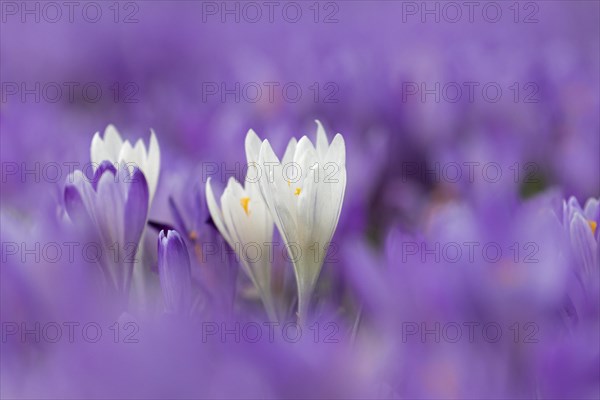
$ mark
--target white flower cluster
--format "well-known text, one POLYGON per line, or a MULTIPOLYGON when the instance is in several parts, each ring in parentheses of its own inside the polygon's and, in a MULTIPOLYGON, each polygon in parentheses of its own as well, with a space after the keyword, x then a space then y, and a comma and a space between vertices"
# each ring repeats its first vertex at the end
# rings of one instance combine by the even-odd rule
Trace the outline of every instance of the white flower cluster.
MULTIPOLYGON (((243 248, 246 244, 255 243, 266 245, 272 241, 274 223, 283 238, 294 266, 298 292, 298 317, 301 322, 306 318, 311 297, 325 257, 325 250, 316 257, 298 257, 295 253, 308 254, 312 245, 323 249, 327 247, 335 231, 341 210, 346 184, 345 153, 345 143, 342 135, 337 134, 330 144, 321 122, 317 121, 316 147, 305 135, 299 141, 291 139, 281 161, 275 154, 267 140, 261 141, 252 129, 246 134, 245 147, 248 165, 259 169, 259 179, 245 182, 244 187, 233 178, 229 180, 218 205, 209 179, 206 184, 206 194, 208 207, 215 224, 227 242, 235 249, 243 248), (293 177, 285 170, 288 165, 295 165, 293 177)), ((257 289, 271 319, 277 319, 271 288, 271 260, 262 256, 256 263, 241 257, 244 270, 257 289)), ((269 251, 265 248, 263 254, 269 251)))

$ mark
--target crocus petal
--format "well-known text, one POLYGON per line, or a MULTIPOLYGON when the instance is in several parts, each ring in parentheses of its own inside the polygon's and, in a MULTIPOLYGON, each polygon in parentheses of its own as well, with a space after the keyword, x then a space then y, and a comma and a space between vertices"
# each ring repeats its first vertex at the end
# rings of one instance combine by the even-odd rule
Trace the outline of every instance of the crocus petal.
POLYGON ((600 218, 600 203, 599 199, 594 198, 590 198, 586 201, 583 213, 586 219, 593 221, 598 222, 600 218))
POLYGON ((151 133, 148 151, 144 173, 145 173, 149 188, 150 199, 153 199, 158 183, 160 171, 160 148, 154 130, 151 129, 151 133))
POLYGON ((141 236, 144 229, 148 213, 148 186, 144 175, 141 170, 135 169, 131 176, 125 205, 124 218, 125 233, 124 238, 125 245, 138 244, 141 236))
POLYGON ((211 185, 211 178, 209 177, 206 183, 205 189, 206 193, 207 204, 211 217, 217 228, 225 240, 233 247, 231 238, 226 228, 224 221, 223 215, 216 201, 211 185))
POLYGON ((186 313, 190 310, 192 297, 191 288, 191 271, 189 255, 185 243, 177 231, 168 231, 166 235, 161 230, 158 240, 158 263, 159 277, 163 294, 165 306, 167 312, 180 313, 186 313))
POLYGON ((317 197, 321 183, 322 182, 315 182, 317 179, 316 174, 318 174, 318 170, 309 170, 309 174, 304 181, 301 193, 298 195, 296 208, 297 218, 296 223, 303 235, 299 238, 303 244, 314 238, 313 228, 322 221, 316 220, 318 203, 317 205, 317 197))
POLYGON ((299 243, 297 234, 295 218, 295 201, 293 192, 288 186, 288 182, 285 181, 279 160, 273 151, 268 141, 266 139, 261 146, 259 158, 259 165, 264 168, 262 176, 260 180, 261 193, 267 205, 271 211, 273 219, 284 240, 288 243, 299 243))
POLYGON ((296 152, 297 142, 296 138, 292 138, 289 142, 286 148, 286 150, 283 157, 282 158, 281 164, 283 165, 287 165, 289 163, 293 161, 295 152, 296 152))
POLYGON ((64 198, 65 208, 70 218, 73 222, 86 224, 91 222, 88 210, 91 204, 92 200, 90 199, 89 188, 86 191, 86 186, 90 185, 83 173, 79 169, 69 175, 64 191, 64 198))
POLYGON ((298 142, 295 153, 293 161, 299 165, 302 169, 303 176, 306 176, 311 168, 316 166, 323 167, 318 165, 319 160, 317 152, 314 147, 310 140, 304 135, 298 142))
POLYGON ((334 162, 338 164, 341 168, 345 168, 345 161, 346 157, 345 142, 343 136, 340 134, 336 134, 327 152, 325 159, 329 162, 334 162))
POLYGON ((115 126, 110 123, 106 128, 104 134, 104 140, 105 148, 108 153, 110 157, 109 160, 113 161, 117 161, 120 149, 123 143, 121 136, 115 126))
POLYGON ((124 237, 124 228, 123 224, 124 212, 125 194, 121 188, 119 182, 120 178, 115 176, 110 173, 104 173, 98 181, 96 195, 94 199, 94 206, 92 209, 92 213, 95 217, 97 225, 104 243, 108 246, 113 244, 114 242, 123 243, 124 237))
MULTIPOLYGON (((332 233, 336 229, 342 207, 345 192, 347 175, 345 161, 346 157, 345 142, 341 134, 336 134, 327 152, 325 167, 328 171, 323 178, 323 184, 330 192, 329 203, 331 208, 330 213, 334 217, 329 223, 332 228, 332 233), (327 173, 331 170, 331 174, 327 173)), ((331 236, 329 238, 325 240, 331 240, 331 236)), ((319 204, 323 203, 321 202, 319 198, 319 204)))
POLYGON ((93 164, 94 169, 104 160, 110 160, 110 155, 108 151, 106 151, 104 141, 100 137, 99 132, 96 132, 92 140, 90 148, 90 159, 93 164))
POLYGON ((275 178, 275 166, 279 165, 279 160, 272 149, 268 140, 264 140, 261 145, 261 148, 259 154, 259 165, 262 169, 261 178, 259 182, 263 199, 267 205, 273 212, 273 218, 279 230, 282 230, 280 225, 281 223, 280 219, 274 207, 273 193, 270 188, 275 178))
POLYGON ((136 167, 143 170, 145 169, 145 149, 142 142, 138 141, 135 148, 131 146, 130 141, 125 141, 122 146, 119 154, 118 159, 120 163, 125 163, 130 169, 136 167))
POLYGON ((255 163, 258 161, 259 151, 260 153, 261 142, 258 136, 254 130, 250 129, 247 133, 245 140, 245 151, 248 164, 255 163))
POLYGON ((574 248, 575 254, 579 256, 582 269, 583 267, 581 279, 592 279, 598 271, 597 258, 597 244, 594 238, 588 223, 581 214, 576 214, 570 224, 570 231, 571 241, 574 248))
POLYGON ((113 162, 108 160, 103 160, 99 165, 95 171, 93 176, 91 180, 92 187, 97 191, 98 182, 103 174, 107 172, 112 174, 113 176, 117 175, 117 171, 115 166, 113 162))
POLYGON ((316 142, 316 150, 320 159, 324 159, 326 155, 329 145, 326 133, 320 121, 315 119, 317 125, 316 142))
POLYGON ((123 143, 122 139, 116 128, 112 125, 108 125, 104 132, 104 139, 100 138, 100 134, 97 132, 93 137, 90 149, 90 159, 96 168, 103 160, 108 160, 114 163, 118 161, 119 152, 123 143))
POLYGON ((240 244, 247 243, 247 240, 252 237, 252 227, 246 221, 249 217, 245 212, 240 203, 240 199, 246 197, 243 189, 239 183, 233 178, 229 178, 226 188, 221 197, 221 208, 224 221, 231 239, 234 244, 240 244))
POLYGON ((573 196, 572 196, 568 199, 567 203, 568 213, 568 220, 571 221, 576 213, 581 213, 582 209, 577 199, 573 196))

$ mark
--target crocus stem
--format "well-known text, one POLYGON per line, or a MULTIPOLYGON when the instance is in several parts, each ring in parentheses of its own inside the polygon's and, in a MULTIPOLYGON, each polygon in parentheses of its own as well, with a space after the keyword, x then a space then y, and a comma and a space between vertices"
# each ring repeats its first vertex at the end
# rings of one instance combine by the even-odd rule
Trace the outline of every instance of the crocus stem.
POLYGON ((298 324, 303 327, 307 322, 309 310, 310 301, 312 294, 313 288, 312 290, 312 285, 308 288, 302 288, 298 284, 298 309, 297 313, 298 319, 298 324))
POLYGON ((313 278, 310 272, 316 270, 320 269, 320 265, 316 266, 315 264, 307 263, 294 264, 294 268, 296 277, 298 296, 298 308, 297 312, 298 320, 298 324, 302 326, 308 322, 309 310, 312 296, 315 286, 316 278, 313 278))
POLYGON ((298 321, 298 325, 303 326, 305 323, 307 318, 308 312, 308 302, 304 301, 304 297, 301 295, 299 295, 298 302, 298 309, 297 313, 298 321))

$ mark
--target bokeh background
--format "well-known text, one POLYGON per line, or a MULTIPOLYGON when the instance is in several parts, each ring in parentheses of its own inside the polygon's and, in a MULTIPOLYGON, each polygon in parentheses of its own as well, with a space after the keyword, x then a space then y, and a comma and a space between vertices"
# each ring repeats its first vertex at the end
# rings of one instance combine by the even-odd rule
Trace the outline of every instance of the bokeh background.
MULTIPOLYGON (((162 154, 161 177, 149 219, 175 225, 167 199, 193 204, 196 188, 202 188, 209 170, 222 187, 230 174, 243 179, 244 137, 250 127, 281 153, 290 137, 315 134, 314 118, 321 120, 330 136, 340 131, 346 139, 348 186, 335 241, 340 245, 339 262, 325 268, 324 275, 332 280, 333 308, 350 301, 354 317, 361 308, 373 325, 362 345, 352 351, 335 346, 281 351, 273 346, 240 347, 235 352, 201 345, 184 329, 179 340, 157 328, 148 341, 166 346, 122 346, 101 352, 89 346, 52 347, 2 341, 2 396, 59 397, 97 396, 376 397, 597 397, 599 365, 597 315, 592 313, 591 328, 565 342, 554 320, 553 307, 564 298, 564 266, 556 265, 562 240, 536 216, 541 205, 574 195, 581 203, 600 194, 600 5, 597 1, 476 2, 472 9, 464 2, 344 1, 275 2, 273 10, 262 2, 149 1, 77 2, 72 10, 62 3, 3 1, 0 36, 2 189, 0 194, 3 242, 42 241, 65 234, 53 224, 62 211, 62 187, 71 163, 81 166, 88 162, 91 136, 113 122, 129 140, 148 139, 150 127, 156 131, 162 154), (371 272, 399 260, 393 240, 407 236, 421 240, 494 240, 501 242, 539 240, 541 263, 525 272, 467 270, 454 275, 432 262, 410 273, 401 268, 385 280, 371 272), (400 321, 436 320, 536 321, 549 341, 535 346, 501 344, 445 346, 401 345, 397 340, 400 321), (469 163, 476 163, 473 178, 467 177, 469 163), (460 166, 461 178, 455 179, 454 166, 460 166)), ((84 315, 98 304, 85 299, 85 274, 78 269, 2 260, 2 321, 57 319, 66 310, 84 315)), ((157 232, 149 231, 147 240, 154 246, 157 232)))

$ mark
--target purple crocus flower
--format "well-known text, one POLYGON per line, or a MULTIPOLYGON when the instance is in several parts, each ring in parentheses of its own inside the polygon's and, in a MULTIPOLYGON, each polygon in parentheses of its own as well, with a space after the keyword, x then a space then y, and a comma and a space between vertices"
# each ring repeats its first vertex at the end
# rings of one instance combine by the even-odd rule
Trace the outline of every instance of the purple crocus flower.
POLYGON ((598 283, 600 277, 598 236, 599 232, 597 228, 600 217, 599 199, 593 198, 588 199, 583 208, 575 197, 571 197, 564 202, 562 213, 563 225, 571 245, 573 264, 574 282, 569 288, 569 300, 567 309, 571 311, 570 315, 574 313, 575 321, 586 315, 597 315, 600 285, 598 283))
POLYGON ((589 199, 582 208, 575 197, 572 197, 563 203, 563 223, 569 234, 571 242, 578 259, 582 279, 593 279, 598 273, 598 236, 599 232, 597 228, 600 218, 600 209, 599 200, 594 198, 589 199))
POLYGON ((143 173, 136 166, 131 172, 124 166, 118 170, 108 162, 103 162, 96 171, 92 179, 88 180, 79 169, 70 174, 64 191, 64 200, 67 213, 74 223, 84 229, 92 229, 103 254, 98 258, 109 292, 115 292, 120 300, 126 303, 140 239, 146 223, 148 211, 148 186, 143 173))
POLYGON ((191 273, 190 262, 189 255, 184 241, 177 231, 173 230, 168 230, 166 235, 164 229, 159 233, 158 242, 158 263, 159 275, 166 311, 170 313, 185 314, 190 311, 192 302, 191 273))
MULTIPOLYGON (((172 216, 174 229, 166 225, 150 222, 159 230, 177 230, 189 251, 191 269, 192 287, 199 292, 201 307, 192 311, 207 315, 225 316, 229 317, 233 315, 234 302, 236 295, 236 284, 239 266, 239 260, 215 227, 211 219, 206 203, 203 185, 197 182, 197 171, 193 171, 188 177, 184 171, 178 171, 169 176, 168 183, 180 186, 173 189, 172 193, 178 193, 177 200, 172 196, 168 198, 168 204, 172 216)), ((193 301, 196 305, 196 296, 193 301)))

